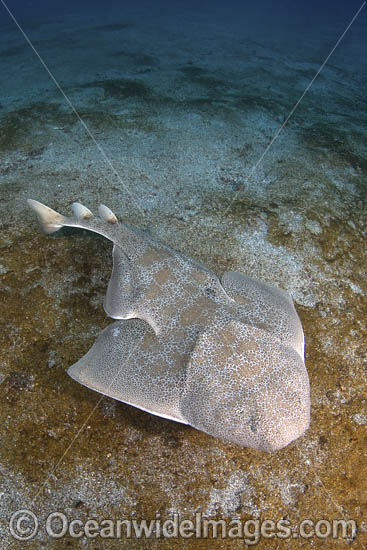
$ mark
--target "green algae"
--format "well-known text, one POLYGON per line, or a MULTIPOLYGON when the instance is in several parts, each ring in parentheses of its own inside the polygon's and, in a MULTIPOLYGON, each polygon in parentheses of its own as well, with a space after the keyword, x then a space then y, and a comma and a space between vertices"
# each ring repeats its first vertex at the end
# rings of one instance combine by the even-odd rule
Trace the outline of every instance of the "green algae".
POLYGON ((183 75, 184 79, 196 86, 202 87, 206 95, 186 99, 186 105, 190 105, 199 109, 214 109, 219 112, 225 110, 229 111, 230 109, 240 111, 251 112, 261 110, 268 112, 273 116, 278 116, 284 114, 284 109, 288 107, 285 100, 278 92, 276 99, 274 99, 274 92, 265 92, 255 84, 235 84, 230 80, 221 79, 207 70, 197 66, 189 65, 179 69, 183 75))
POLYGON ((189 65, 183 67, 179 69, 183 74, 187 80, 192 82, 196 84, 199 84, 206 88, 210 92, 216 93, 220 89, 225 89, 228 87, 228 83, 224 79, 220 79, 216 76, 212 75, 205 69, 193 65, 189 65))
POLYGON ((141 98, 146 98, 151 95, 151 91, 149 87, 144 83, 140 81, 129 79, 112 79, 101 82, 106 97, 110 97, 115 99, 124 100, 128 98, 136 97, 141 98))
POLYGON ((235 107, 242 111, 251 112, 255 110, 259 110, 270 111, 277 114, 281 114, 278 104, 269 98, 265 98, 263 94, 261 95, 247 92, 242 95, 235 102, 235 107))
MULTIPOLYGON (((5 113, 0 119, 0 152, 21 151, 27 154, 29 158, 36 158, 42 155, 49 143, 52 132, 57 129, 67 132, 71 131, 74 125, 78 123, 78 119, 73 112, 68 112, 60 105, 52 103, 38 102, 23 108, 5 113)), ((90 125, 92 130, 99 130, 133 128, 139 129, 149 132, 155 131, 155 127, 146 114, 138 111, 131 113, 128 117, 116 114, 107 110, 80 108, 78 112, 81 118, 90 125)), ((133 97, 144 97, 146 93, 145 87, 139 83, 128 84, 119 82, 107 81, 104 92, 110 97, 121 99, 125 99, 133 97)))
POLYGON ((134 129, 143 131, 147 133, 151 133, 156 131, 156 126, 144 112, 137 111, 129 113, 129 116, 116 114, 106 111, 87 109, 80 109, 79 113, 81 117, 87 124, 90 129, 98 131, 107 130, 115 130, 134 129))
POLYGON ((116 79, 97 80, 88 82, 79 86, 81 89, 96 88, 103 88, 105 98, 111 98, 121 100, 131 99, 136 97, 141 98, 147 98, 152 96, 152 91, 145 83, 139 80, 124 78, 116 79))
POLYGON ((363 143, 362 136, 359 132, 352 132, 344 130, 340 127, 340 123, 336 124, 321 122, 317 122, 309 126, 304 127, 299 130, 300 137, 307 147, 314 150, 327 150, 336 154, 341 162, 352 167, 358 172, 363 172, 367 171, 367 158, 358 153, 352 148, 351 137, 354 137, 357 142, 363 143))
POLYGON ((129 62, 134 64, 136 66, 157 66, 159 63, 159 59, 150 55, 142 53, 134 52, 127 50, 119 50, 110 54, 114 57, 118 57, 129 62))
MULTIPOLYGON (((91 125, 91 129, 114 129, 135 128, 150 132, 156 130, 145 111, 147 107, 151 111, 157 108, 176 108, 210 114, 228 116, 233 109, 242 110, 264 109, 274 113, 280 113, 277 103, 255 94, 234 92, 227 89, 225 82, 209 74, 199 67, 189 66, 181 69, 185 77, 204 89, 204 95, 195 94, 182 100, 157 93, 142 80, 126 78, 91 81, 72 89, 81 89, 102 88, 105 100, 128 102, 138 99, 141 105, 140 109, 127 118, 101 106, 99 101, 94 108, 79 107, 78 111, 82 119, 91 125)), ((34 102, 26 107, 5 113, 0 119, 0 152, 15 151, 23 151, 36 158, 36 151, 44 151, 48 144, 53 128, 59 128, 65 132, 70 131, 78 121, 73 112, 68 112, 66 108, 56 103, 34 102)), ((142 57, 142 63, 152 60, 142 57)))
POLYGON ((45 125, 56 126, 69 126, 75 123, 75 114, 64 112, 58 104, 42 102, 35 102, 26 107, 11 111, 3 115, 0 119, 0 151, 22 150, 30 151, 37 148, 46 146, 48 142, 48 132, 44 132, 45 125))

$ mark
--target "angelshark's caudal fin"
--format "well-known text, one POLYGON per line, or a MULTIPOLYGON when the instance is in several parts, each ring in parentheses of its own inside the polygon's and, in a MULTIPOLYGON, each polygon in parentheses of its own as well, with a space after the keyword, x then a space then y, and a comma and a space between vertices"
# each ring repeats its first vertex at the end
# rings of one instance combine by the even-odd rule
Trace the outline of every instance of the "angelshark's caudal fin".
POLYGON ((43 204, 35 200, 31 199, 27 199, 28 204, 36 213, 40 223, 42 230, 45 234, 49 234, 53 233, 57 231, 64 225, 65 217, 43 204))

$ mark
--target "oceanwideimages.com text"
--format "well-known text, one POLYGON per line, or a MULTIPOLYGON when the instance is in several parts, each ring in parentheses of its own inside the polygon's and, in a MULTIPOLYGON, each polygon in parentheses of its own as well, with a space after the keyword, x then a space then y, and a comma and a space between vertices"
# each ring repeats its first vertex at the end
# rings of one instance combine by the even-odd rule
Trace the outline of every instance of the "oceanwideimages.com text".
POLYGON ((49 537, 53 539, 60 539, 65 537, 95 539, 95 538, 110 539, 174 538, 243 539, 247 545, 255 545, 262 539, 288 539, 292 538, 309 539, 355 539, 357 532, 357 525, 354 520, 336 519, 331 520, 323 519, 316 520, 310 519, 305 519, 296 526, 287 519, 281 519, 277 521, 270 519, 252 519, 244 520, 237 518, 216 519, 204 517, 202 513, 196 513, 194 519, 182 519, 179 514, 174 514, 167 519, 162 519, 158 513, 154 519, 103 519, 99 520, 92 518, 84 521, 78 518, 68 518, 66 514, 58 511, 50 513, 44 521, 40 521, 33 512, 26 510, 19 510, 10 517, 9 529, 12 536, 18 540, 30 540, 34 538, 42 531, 49 537))

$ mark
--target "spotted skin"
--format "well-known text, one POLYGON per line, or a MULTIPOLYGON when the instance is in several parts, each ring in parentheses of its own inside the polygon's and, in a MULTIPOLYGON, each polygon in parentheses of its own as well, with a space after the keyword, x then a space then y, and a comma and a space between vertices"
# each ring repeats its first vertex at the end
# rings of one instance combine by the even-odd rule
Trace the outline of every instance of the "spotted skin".
POLYGON ((100 234, 113 242, 113 268, 104 303, 105 313, 117 320, 103 331, 87 354, 67 370, 71 377, 87 387, 156 415, 190 425, 211 435, 247 447, 268 451, 280 449, 303 434, 309 425, 310 411, 309 381, 304 362, 304 340, 302 327, 290 296, 286 292, 236 272, 227 272, 220 279, 211 271, 193 260, 157 241, 143 231, 119 222, 111 210, 101 204, 98 217, 80 203, 73 203, 74 216, 65 217, 36 201, 28 200, 29 205, 36 212, 45 233, 52 233, 64 226, 83 228, 100 234))

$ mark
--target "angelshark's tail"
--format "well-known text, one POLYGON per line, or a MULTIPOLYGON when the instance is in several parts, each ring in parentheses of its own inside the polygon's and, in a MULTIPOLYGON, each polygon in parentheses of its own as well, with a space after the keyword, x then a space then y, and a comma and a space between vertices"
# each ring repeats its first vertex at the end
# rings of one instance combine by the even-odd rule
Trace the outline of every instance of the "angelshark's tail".
POLYGON ((28 205, 36 212, 42 229, 45 234, 50 234, 55 232, 64 226, 73 227, 77 227, 89 230, 101 234, 115 243, 118 236, 122 236, 123 232, 127 230, 126 226, 118 224, 117 218, 109 208, 103 205, 99 206, 99 216, 95 217, 91 211, 83 205, 77 202, 73 203, 72 206, 74 216, 68 217, 62 215, 43 204, 33 199, 27 199, 28 205))
POLYGON ((27 202, 30 207, 36 212, 38 218, 43 232, 49 234, 56 232, 58 230, 64 225, 65 217, 43 204, 37 201, 32 199, 28 199, 27 202))

